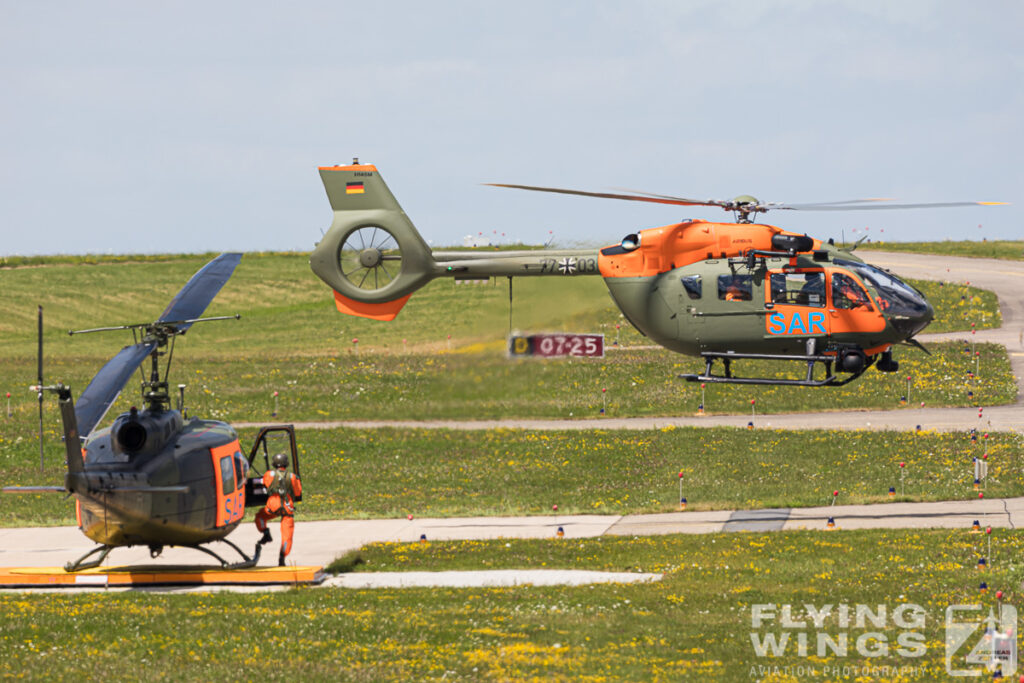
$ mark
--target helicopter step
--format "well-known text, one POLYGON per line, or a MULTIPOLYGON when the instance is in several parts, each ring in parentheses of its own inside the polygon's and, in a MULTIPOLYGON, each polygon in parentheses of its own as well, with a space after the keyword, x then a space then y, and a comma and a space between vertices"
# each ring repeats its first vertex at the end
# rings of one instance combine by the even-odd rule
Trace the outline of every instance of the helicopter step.
POLYGON ((678 377, 693 382, 817 387, 832 386, 842 386, 856 379, 875 362, 875 357, 866 357, 860 349, 853 347, 836 348, 832 354, 815 354, 814 343, 808 343, 808 355, 767 354, 723 352, 704 352, 700 355, 705 361, 705 371, 701 374, 685 374, 678 377), (738 359, 806 362, 806 375, 804 379, 794 379, 734 376, 732 372, 732 361, 738 359), (814 370, 818 363, 824 365, 826 377, 822 379, 814 379, 814 370), (714 362, 719 359, 723 360, 723 375, 715 375, 712 370, 714 362), (833 365, 837 364, 850 374, 841 378, 833 372, 833 365))

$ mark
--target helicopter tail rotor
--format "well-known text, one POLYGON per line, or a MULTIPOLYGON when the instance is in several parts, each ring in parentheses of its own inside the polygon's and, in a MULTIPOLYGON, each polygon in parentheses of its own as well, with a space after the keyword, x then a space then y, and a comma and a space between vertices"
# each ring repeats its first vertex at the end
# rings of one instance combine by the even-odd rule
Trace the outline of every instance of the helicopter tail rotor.
POLYGON ((440 269, 429 248, 404 212, 375 167, 354 160, 352 165, 324 167, 319 169, 334 215, 331 227, 310 256, 310 265, 315 274, 334 290, 336 305, 341 312, 381 320, 390 320, 395 317, 413 292, 434 278, 440 269))

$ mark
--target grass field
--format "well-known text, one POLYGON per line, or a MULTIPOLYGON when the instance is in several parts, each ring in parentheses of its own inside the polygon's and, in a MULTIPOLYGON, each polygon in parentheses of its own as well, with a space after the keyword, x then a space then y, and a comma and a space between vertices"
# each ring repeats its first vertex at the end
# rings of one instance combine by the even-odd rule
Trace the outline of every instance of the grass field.
MULTIPOLYGON (((979 434, 976 442, 964 433, 853 432, 715 428, 685 428, 629 432, 591 431, 539 432, 506 429, 478 431, 372 429, 306 430, 298 433, 305 494, 300 519, 432 517, 548 514, 556 503, 561 514, 626 514, 676 510, 682 472, 684 493, 691 509, 732 509, 826 505, 835 489, 840 491, 839 503, 872 503, 893 500, 949 500, 973 498, 973 458, 988 454, 989 473, 984 492, 993 497, 1024 496, 1019 473, 1024 467, 1024 442, 1010 433, 979 434), (887 497, 890 486, 899 493, 895 499, 887 497), (906 464, 901 485, 899 462, 906 464)), ((73 504, 53 494, 0 496, 0 527, 74 524, 73 504)), ((52 450, 47 471, 39 475, 36 443, 30 437, 19 443, 0 442, 0 466, 8 483, 56 484, 62 481, 62 458, 52 450)), ((255 433, 249 429, 241 435, 246 451, 255 433)))
MULTIPOLYGON (((701 402, 699 387, 679 380, 676 375, 700 370, 700 361, 659 349, 636 349, 646 341, 620 317, 599 278, 521 279, 515 286, 514 327, 533 331, 568 330, 605 332, 610 347, 617 338, 624 350, 610 350, 602 361, 516 362, 505 358, 503 340, 508 330, 507 283, 464 286, 438 280, 412 299, 394 323, 381 323, 337 314, 327 291, 310 274, 303 254, 249 254, 210 309, 210 315, 243 314, 241 321, 200 324, 178 341, 172 382, 189 384, 189 402, 195 413, 235 420, 263 420, 273 411, 273 392, 279 392, 279 419, 296 420, 392 416, 398 418, 463 417, 573 417, 597 415, 605 401, 609 416, 693 413, 701 402)), ((66 337, 67 329, 153 319, 206 257, 179 257, 164 262, 74 263, 0 270, 5 293, 5 315, 0 322, 0 392, 11 391, 14 420, 28 420, 35 410, 34 396, 24 388, 35 381, 34 315, 37 302, 46 306, 46 378, 65 381, 79 392, 107 359, 132 338, 125 332, 66 337)), ((908 348, 898 351, 902 371, 888 377, 873 371, 844 389, 826 390, 830 407, 893 407, 906 392, 905 376, 912 376, 910 402, 934 405, 996 404, 1013 400, 1015 390, 1003 350, 983 347, 981 376, 969 387, 966 374, 979 359, 953 344, 937 346, 934 358, 908 348)), ((823 394, 798 388, 713 387, 704 394, 709 412, 745 412, 754 398, 760 412, 786 412, 819 408, 823 394)), ((935 329, 983 328, 1000 322, 992 293, 935 283, 930 292, 942 315, 935 329)), ((778 374, 777 364, 751 365, 751 374, 778 374)), ((116 410, 136 401, 130 384, 116 410)))
MULTIPOLYGON (((1024 259, 1024 241, 1013 241, 1003 240, 983 241, 963 240, 955 241, 948 240, 939 242, 864 242, 856 249, 867 251, 874 250, 944 255, 964 257, 1018 260, 1024 259)), ((870 262, 870 255, 861 257, 870 262)))
MULTIPOLYGON (((976 620, 998 606, 994 591, 1003 589, 1005 602, 1019 607, 1024 532, 996 530, 988 571, 974 569, 987 538, 960 530, 752 533, 681 536, 374 545, 362 549, 360 571, 478 568, 568 568, 665 573, 659 583, 563 587, 368 590, 302 589, 270 594, 0 594, 0 655, 9 674, 60 680, 103 678, 110 680, 218 679, 379 681, 418 680, 726 681, 859 680, 920 681, 945 680, 944 618, 947 605, 980 604, 976 620), (779 643, 779 656, 759 656, 754 642, 765 648, 769 635, 779 643), (838 646, 817 651, 821 633, 838 646), (796 646, 802 634, 809 650, 802 656, 796 646), (987 582, 990 592, 979 594, 979 582, 987 582), (850 615, 844 622, 839 611, 844 604, 850 615), (793 623, 782 622, 788 605, 793 623)), ((977 634, 958 653, 957 665, 976 642, 977 634)))

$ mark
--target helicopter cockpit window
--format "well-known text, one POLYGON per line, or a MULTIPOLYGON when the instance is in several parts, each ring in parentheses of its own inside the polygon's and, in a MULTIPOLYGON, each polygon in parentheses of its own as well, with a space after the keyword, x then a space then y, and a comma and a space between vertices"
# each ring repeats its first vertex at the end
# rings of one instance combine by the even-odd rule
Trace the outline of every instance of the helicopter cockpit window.
POLYGON ((770 277, 770 286, 773 303, 791 304, 818 307, 823 307, 825 303, 825 281, 822 272, 801 273, 772 273, 770 277))
POLYGON ((718 298, 722 300, 731 301, 748 301, 752 299, 752 279, 750 275, 718 275, 718 298))
POLYGON ((868 264, 841 259, 833 259, 833 263, 855 273, 876 296, 877 302, 883 313, 888 315, 919 316, 927 312, 929 307, 923 295, 912 287, 893 275, 868 264))
POLYGON ((837 308, 846 309, 870 308, 870 300, 867 294, 859 284, 851 276, 841 273, 833 273, 831 281, 833 305, 837 308))
POLYGON ((220 471, 223 494, 227 495, 231 494, 236 490, 234 468, 232 464, 232 458, 226 456, 220 459, 220 471))
POLYGON ((700 275, 681 277, 681 283, 689 298, 693 300, 700 299, 702 296, 702 284, 700 275))

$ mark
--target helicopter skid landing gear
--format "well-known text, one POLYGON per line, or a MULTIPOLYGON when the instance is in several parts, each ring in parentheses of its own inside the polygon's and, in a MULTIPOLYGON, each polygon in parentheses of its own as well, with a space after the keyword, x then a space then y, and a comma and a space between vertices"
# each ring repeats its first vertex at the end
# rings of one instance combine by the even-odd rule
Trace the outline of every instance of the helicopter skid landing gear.
POLYGON ((65 563, 64 570, 70 573, 99 566, 113 548, 115 546, 101 545, 91 550, 74 562, 65 563), (100 553, 99 557, 94 560, 86 562, 85 559, 96 553, 100 553))
POLYGON ((261 546, 257 544, 253 555, 250 559, 238 546, 225 538, 219 540, 229 545, 243 558, 243 561, 235 563, 229 563, 213 551, 201 545, 187 546, 205 553, 217 559, 225 569, 241 569, 250 568, 256 566, 260 556, 261 546))
POLYGON ((874 357, 866 358, 860 350, 842 349, 835 355, 816 355, 812 353, 805 355, 753 354, 718 352, 707 352, 700 354, 705 361, 705 370, 703 374, 678 375, 683 379, 694 382, 821 387, 822 386, 842 386, 858 378, 874 361, 874 357), (732 373, 732 360, 741 359, 793 361, 806 363, 807 367, 806 377, 801 379, 760 378, 735 377, 732 373), (833 366, 838 360, 841 366, 847 366, 851 374, 841 380, 833 371, 833 366), (818 363, 824 364, 826 371, 826 378, 816 381, 813 376, 815 367, 818 363), (711 368, 716 359, 722 359, 724 375, 714 375, 711 368))

